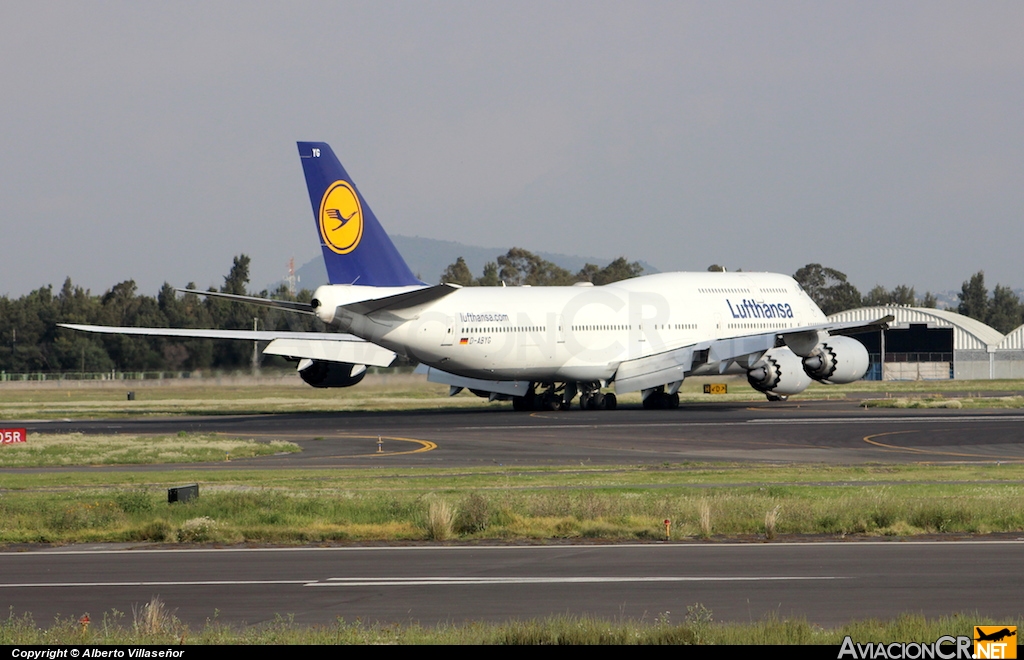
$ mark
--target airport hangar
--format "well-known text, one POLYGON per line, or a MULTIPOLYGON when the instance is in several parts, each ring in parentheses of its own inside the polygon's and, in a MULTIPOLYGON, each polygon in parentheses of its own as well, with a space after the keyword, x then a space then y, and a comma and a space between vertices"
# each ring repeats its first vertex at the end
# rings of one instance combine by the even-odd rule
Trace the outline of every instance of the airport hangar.
POLYGON ((896 317, 887 330, 862 333, 853 335, 865 345, 869 352, 870 364, 865 380, 1005 379, 1024 378, 1024 326, 1020 326, 1005 336, 984 323, 952 311, 904 306, 871 306, 832 314, 829 319, 835 321, 869 321, 889 315, 896 317))

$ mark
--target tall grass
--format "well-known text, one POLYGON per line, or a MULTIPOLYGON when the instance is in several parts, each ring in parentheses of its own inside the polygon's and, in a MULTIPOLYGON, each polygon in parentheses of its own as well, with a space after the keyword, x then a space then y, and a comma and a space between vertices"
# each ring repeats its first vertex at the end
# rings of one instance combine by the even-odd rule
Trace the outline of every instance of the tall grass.
POLYGON ((1024 531, 1024 487, 1017 484, 915 484, 804 486, 553 489, 547 488, 449 490, 441 494, 414 489, 418 484, 404 483, 387 490, 354 487, 342 490, 312 486, 306 478, 274 487, 252 488, 201 484, 201 497, 189 503, 167 504, 164 487, 137 484, 129 488, 68 487, 5 491, 0 498, 0 543, 49 542, 53 543, 146 541, 170 543, 243 542, 295 543, 349 541, 560 539, 663 540, 665 519, 672 520, 672 539, 755 537, 784 538, 795 535, 862 536, 906 536, 941 533, 979 534, 1024 531))
POLYGON ((768 540, 774 539, 776 535, 776 529, 781 507, 778 505, 768 510, 765 516, 764 525, 765 535, 768 540))
POLYGON ((436 498, 430 500, 427 511, 425 528, 428 540, 443 541, 451 539, 454 534, 454 524, 457 511, 444 499, 436 498))
POLYGON ((700 537, 706 539, 710 537, 712 533, 711 513, 709 504, 705 498, 700 501, 699 512, 699 519, 700 537))
POLYGON ((212 644, 320 644, 387 644, 640 645, 839 645, 847 634, 856 642, 933 642, 942 635, 971 635, 972 625, 1013 625, 1024 629, 1024 619, 994 620, 968 613, 932 619, 910 614, 884 620, 857 620, 836 628, 821 628, 801 618, 785 619, 773 615, 755 623, 715 623, 712 612, 699 603, 689 606, 683 620, 675 623, 670 612, 661 613, 651 620, 609 620, 583 615, 565 615, 500 623, 472 622, 426 626, 415 623, 344 621, 325 626, 302 626, 280 615, 266 624, 240 628, 211 621, 194 630, 180 621, 156 598, 133 612, 130 626, 120 611, 107 612, 87 627, 73 619, 59 620, 44 626, 37 625, 30 615, 10 615, 0 622, 0 645, 107 644, 149 644, 153 645, 212 644))

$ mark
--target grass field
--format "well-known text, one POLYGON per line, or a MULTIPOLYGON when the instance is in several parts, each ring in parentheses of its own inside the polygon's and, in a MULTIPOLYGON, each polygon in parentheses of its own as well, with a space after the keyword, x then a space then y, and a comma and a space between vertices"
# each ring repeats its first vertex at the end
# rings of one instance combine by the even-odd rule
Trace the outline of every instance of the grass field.
POLYGON ((88 626, 70 618, 39 627, 30 615, 11 615, 0 623, 0 645, 93 645, 97 644, 177 646, 183 644, 215 645, 222 644, 271 645, 303 644, 418 645, 434 644, 523 645, 840 645, 848 635, 854 643, 883 642, 918 642, 931 644, 943 635, 972 636, 974 625, 1013 625, 1024 629, 1024 619, 995 621, 968 613, 933 619, 908 614, 889 620, 861 620, 828 630, 801 620, 784 620, 773 617, 751 623, 717 623, 713 612, 696 602, 683 612, 659 612, 644 620, 607 620, 584 616, 561 615, 537 620, 424 626, 414 622, 381 624, 339 621, 331 626, 300 626, 283 616, 265 626, 235 627, 211 621, 196 631, 178 621, 159 599, 155 598, 129 614, 116 611, 94 616, 88 626))
POLYGON ((64 434, 32 434, 30 443, 4 445, 0 451, 0 468, 90 465, 128 465, 208 462, 298 452, 300 448, 293 443, 281 441, 263 442, 181 432, 173 436, 102 435, 64 434))
POLYGON ((672 541, 867 537, 1020 532, 1024 529, 1024 465, 988 465, 960 466, 771 466, 713 465, 623 466, 617 468, 451 469, 438 468, 323 470, 210 470, 183 468, 157 472, 100 472, 6 473, 0 497, 0 544, 109 542, 306 544, 364 542, 629 541, 666 539, 663 520, 670 519, 672 541), (201 497, 195 502, 167 504, 166 488, 192 482, 200 483, 201 497))

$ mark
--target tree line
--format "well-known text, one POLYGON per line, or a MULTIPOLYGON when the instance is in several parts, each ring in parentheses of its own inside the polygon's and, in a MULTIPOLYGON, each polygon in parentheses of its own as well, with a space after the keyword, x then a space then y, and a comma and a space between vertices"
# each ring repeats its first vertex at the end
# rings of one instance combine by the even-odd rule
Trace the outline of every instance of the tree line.
MULTIPOLYGON (((246 368, 252 361, 252 343, 223 340, 194 340, 86 333, 56 327, 58 323, 146 327, 253 329, 254 317, 260 330, 286 329, 300 331, 321 329, 316 318, 286 313, 274 309, 234 303, 192 294, 181 295, 167 282, 155 297, 140 295, 133 279, 121 282, 99 296, 72 283, 70 276, 56 294, 51 286, 41 287, 15 300, 0 296, 0 370, 10 373, 37 372, 182 371, 246 368)), ((247 293, 250 259, 245 254, 234 258, 233 264, 219 291, 227 293, 309 301, 313 295, 307 289, 292 297, 285 286, 273 292, 247 293)), ((286 365, 279 357, 264 356, 264 365, 286 365)), ((196 289, 193 282, 187 288, 196 289)))
MULTIPOLYGON (((863 296, 842 272, 815 263, 807 265, 796 272, 793 277, 827 315, 854 308, 881 305, 900 305, 937 308, 937 298, 930 291, 921 298, 917 297, 914 287, 900 285, 890 290, 881 285, 877 285, 863 296)), ((963 282, 961 291, 957 294, 959 305, 946 309, 983 322, 1003 334, 1007 334, 1024 323, 1024 306, 1019 297, 1010 287, 997 284, 991 297, 985 285, 983 271, 979 271, 963 282)))
MULTIPOLYGON (((84 333, 56 327, 58 323, 151 327, 253 329, 254 318, 259 330, 322 331, 324 326, 313 317, 178 292, 166 282, 155 297, 139 294, 134 280, 126 280, 98 296, 74 284, 69 276, 56 294, 49 285, 15 299, 0 296, 0 370, 8 373, 41 372, 180 371, 248 368, 252 358, 252 344, 243 341, 182 339, 84 333)), ((447 267, 439 280, 465 286, 564 286, 583 281, 601 285, 642 275, 642 265, 621 257, 602 267, 589 263, 574 273, 521 248, 513 248, 485 266, 480 277, 474 276, 461 256, 447 267)), ((937 307, 937 298, 929 292, 919 299, 913 287, 899 285, 890 290, 878 284, 863 296, 842 272, 815 263, 804 266, 793 277, 826 314, 864 306, 888 304, 937 307)), ((983 322, 1005 334, 1024 323, 1024 304, 1009 286, 997 285, 990 296, 981 270, 964 282, 955 311, 983 322)), ((244 254, 236 257, 221 287, 209 291, 309 302, 313 293, 306 289, 293 296, 284 284, 274 291, 248 292, 250 258, 244 254)), ((288 363, 276 356, 261 356, 262 366, 284 366, 288 363)), ((725 270, 715 264, 708 270, 725 270)))
POLYGON ((474 277, 462 256, 446 268, 440 279, 440 283, 450 283, 462 286, 498 286, 503 284, 507 286, 569 286, 581 282, 588 282, 599 285, 639 276, 643 273, 643 267, 637 262, 629 262, 622 256, 602 268, 589 262, 575 274, 522 248, 513 247, 505 254, 500 256, 493 262, 486 262, 481 277, 474 277))

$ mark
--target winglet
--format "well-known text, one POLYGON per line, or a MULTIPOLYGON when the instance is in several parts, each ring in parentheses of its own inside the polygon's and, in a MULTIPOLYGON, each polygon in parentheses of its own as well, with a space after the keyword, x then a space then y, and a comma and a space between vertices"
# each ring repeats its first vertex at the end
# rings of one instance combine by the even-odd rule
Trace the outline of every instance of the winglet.
POLYGON ((321 142, 298 142, 298 147, 330 283, 388 287, 425 284, 414 276, 328 144, 321 142))

